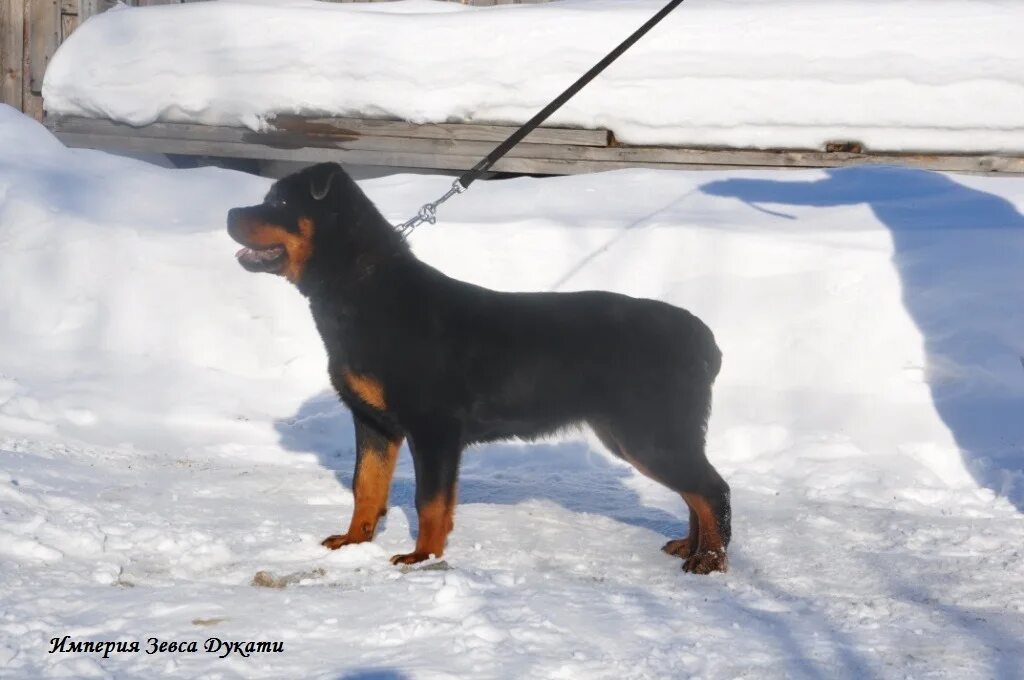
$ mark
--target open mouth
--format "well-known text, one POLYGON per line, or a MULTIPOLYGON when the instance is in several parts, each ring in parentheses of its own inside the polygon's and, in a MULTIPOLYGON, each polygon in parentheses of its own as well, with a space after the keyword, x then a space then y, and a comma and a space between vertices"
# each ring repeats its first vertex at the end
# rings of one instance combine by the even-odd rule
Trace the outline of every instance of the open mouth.
POLYGON ((251 272, 270 272, 277 271, 284 263, 286 257, 285 248, 281 246, 275 246, 261 249, 247 247, 243 247, 236 253, 236 257, 242 267, 251 272))

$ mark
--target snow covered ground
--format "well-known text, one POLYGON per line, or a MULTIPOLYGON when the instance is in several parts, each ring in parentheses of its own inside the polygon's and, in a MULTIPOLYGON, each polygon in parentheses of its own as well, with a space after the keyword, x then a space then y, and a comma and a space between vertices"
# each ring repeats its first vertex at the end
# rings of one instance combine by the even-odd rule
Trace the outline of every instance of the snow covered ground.
MULTIPOLYGON (((273 113, 332 114, 391 117, 420 122, 471 121, 522 123, 659 9, 666 0, 564 0, 544 4, 478 8, 425 0, 367 4, 334 4, 304 0, 235 0, 111 11, 90 19, 63 44, 48 67, 42 93, 50 112, 105 117, 138 125, 160 120, 260 127, 273 113)), ((1024 40, 1024 5, 1017 0, 771 0, 689 0, 552 118, 552 124, 610 128, 626 143, 756 147, 821 148, 826 141, 855 140, 874 150, 1024 151, 1024 40)))
MULTIPOLYGON (((830 171, 709 173, 626 171, 578 177, 484 182, 444 207, 440 224, 415 233, 415 252, 455 276, 503 289, 564 290, 602 288, 667 300, 693 310, 713 327, 725 354, 710 430, 710 456, 734 488, 734 540, 729 574, 697 578, 657 548, 685 532, 682 500, 605 454, 588 433, 534 445, 500 444, 467 454, 455 529, 443 565, 403 571, 385 559, 413 542, 412 469, 403 453, 386 527, 375 543, 326 552, 318 541, 346 524, 351 507, 352 435, 348 417, 328 388, 322 350, 302 298, 283 280, 242 271, 223 227, 226 209, 258 200, 269 181, 220 169, 169 170, 99 152, 66 149, 36 123, 0 106, 0 674, 6 677, 513 678, 1021 678, 1024 665, 1024 308, 1024 180, 965 177, 888 168, 830 171), (150 636, 165 641, 280 641, 281 654, 145 653, 150 636), (52 637, 138 643, 140 653, 49 653, 52 637), (293 583, 281 589, 250 585, 261 570, 293 583)), ((448 184, 444 177, 401 175, 363 182, 366 192, 397 222, 448 184)))

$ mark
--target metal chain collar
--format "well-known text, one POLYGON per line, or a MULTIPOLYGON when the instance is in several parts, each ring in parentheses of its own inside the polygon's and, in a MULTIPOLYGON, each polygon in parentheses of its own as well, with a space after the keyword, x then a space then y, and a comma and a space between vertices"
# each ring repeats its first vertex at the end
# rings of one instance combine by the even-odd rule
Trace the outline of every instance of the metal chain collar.
POLYGON ((424 204, 420 209, 416 216, 396 227, 400 234, 404 238, 411 234, 416 227, 425 222, 432 225, 436 223, 436 211, 439 206, 454 196, 462 193, 466 191, 467 187, 463 186, 459 179, 456 179, 449 190, 437 200, 433 202, 424 204))

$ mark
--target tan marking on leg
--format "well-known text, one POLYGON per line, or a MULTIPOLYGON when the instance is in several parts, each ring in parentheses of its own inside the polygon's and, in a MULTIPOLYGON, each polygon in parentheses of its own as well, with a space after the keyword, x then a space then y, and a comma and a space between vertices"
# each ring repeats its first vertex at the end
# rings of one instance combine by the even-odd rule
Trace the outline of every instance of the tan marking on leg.
POLYGON ((401 442, 397 440, 389 443, 385 451, 369 449, 361 453, 359 468, 356 472, 354 488, 355 505, 348 530, 346 534, 329 536, 321 544, 333 550, 349 544, 372 540, 380 517, 386 513, 390 488, 401 442))
POLYGON ((705 574, 714 571, 727 571, 726 551, 719 533, 718 522, 712 507, 705 497, 694 493, 683 493, 682 496, 693 513, 697 514, 698 524, 698 543, 695 551, 684 563, 684 569, 692 573, 705 574))
POLYGON ((386 403, 384 397, 384 389, 382 384, 372 377, 361 375, 345 370, 343 375, 346 386, 365 403, 377 409, 382 410, 386 410, 386 403))
POLYGON ((663 546, 662 550, 667 553, 679 557, 684 560, 688 559, 692 555, 696 552, 699 545, 699 537, 698 533, 699 519, 695 511, 691 507, 689 510, 689 519, 688 536, 685 538, 672 540, 668 542, 663 546))
POLYGON ((426 504, 419 512, 419 530, 415 550, 411 553, 400 555, 395 555, 391 560, 392 564, 412 564, 426 560, 432 555, 440 558, 443 554, 447 537, 454 526, 454 510, 456 503, 456 491, 454 487, 449 494, 442 493, 435 499, 426 504))

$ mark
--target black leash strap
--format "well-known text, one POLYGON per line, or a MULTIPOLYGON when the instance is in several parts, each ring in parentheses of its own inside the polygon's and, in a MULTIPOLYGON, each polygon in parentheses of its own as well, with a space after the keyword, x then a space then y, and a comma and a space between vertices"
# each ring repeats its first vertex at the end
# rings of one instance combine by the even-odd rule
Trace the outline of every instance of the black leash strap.
POLYGON ((667 5, 632 34, 557 97, 512 134, 483 159, 457 179, 446 193, 436 201, 423 205, 416 216, 396 228, 406 236, 422 222, 436 223, 436 208, 453 196, 466 191, 473 182, 486 172, 500 159, 590 82, 685 0, 671 0, 667 5))

